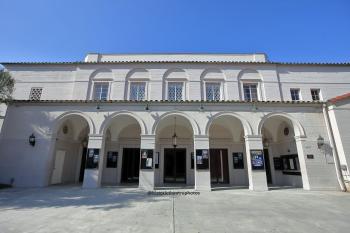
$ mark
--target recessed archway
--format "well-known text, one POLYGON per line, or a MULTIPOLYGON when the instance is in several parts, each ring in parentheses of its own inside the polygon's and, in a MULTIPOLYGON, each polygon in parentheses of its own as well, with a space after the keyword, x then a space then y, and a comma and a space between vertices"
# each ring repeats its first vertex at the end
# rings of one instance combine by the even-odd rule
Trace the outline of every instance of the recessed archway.
POLYGON ((142 123, 140 125, 140 119, 130 114, 124 113, 118 113, 106 119, 101 128, 101 133, 103 133, 104 141, 104 147, 102 176, 101 185, 117 185, 121 183, 128 184, 138 184, 139 178, 140 150, 140 145, 141 141, 140 136, 144 131, 142 123))
POLYGON ((177 113, 172 113, 163 116, 156 122, 153 128, 156 136, 156 152, 159 157, 159 167, 155 171, 155 182, 156 186, 164 186, 177 184, 190 186, 194 185, 194 166, 193 147, 194 149, 193 139, 195 123, 183 114, 177 113))
POLYGON ((220 114, 216 116, 208 123, 207 130, 209 138, 210 156, 210 164, 211 182, 214 187, 218 185, 241 186, 248 187, 248 176, 246 160, 244 138, 245 132, 250 131, 249 125, 242 125, 249 123, 245 122, 243 123, 235 114, 220 114))
POLYGON ((57 118, 53 133, 56 139, 54 147, 49 184, 61 184, 82 183, 84 178, 85 163, 88 140, 88 136, 94 128, 92 123, 87 116, 77 113, 67 113, 57 118))
POLYGON ((304 156, 300 150, 298 151, 297 145, 295 140, 295 136, 301 137, 305 137, 303 128, 299 122, 287 114, 279 113, 275 113, 264 117, 259 125, 258 132, 261 133, 263 140, 265 160, 266 176, 268 184, 271 188, 275 186, 287 188, 291 187, 294 188, 303 188, 304 171, 306 170, 305 165, 304 156))

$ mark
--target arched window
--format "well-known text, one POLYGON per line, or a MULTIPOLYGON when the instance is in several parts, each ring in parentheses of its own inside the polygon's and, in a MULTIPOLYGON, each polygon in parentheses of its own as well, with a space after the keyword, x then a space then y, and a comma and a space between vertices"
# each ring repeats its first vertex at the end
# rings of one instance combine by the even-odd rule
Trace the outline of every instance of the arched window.
POLYGON ((111 88, 113 81, 112 71, 105 69, 100 69, 102 70, 98 70, 94 71, 90 77, 90 81, 88 95, 88 99, 95 100, 109 100, 111 95, 111 88))
POLYGON ((180 69, 172 69, 165 72, 163 79, 163 88, 164 86, 163 94, 163 99, 169 100, 172 101, 177 101, 186 100, 189 98, 188 93, 188 76, 186 72, 184 70, 180 69))
POLYGON ((201 75, 201 86, 202 91, 201 98, 202 100, 213 101, 225 100, 227 99, 226 94, 226 83, 225 81, 226 79, 224 75, 221 70, 213 69, 209 69, 204 71, 201 75))
POLYGON ((255 70, 246 69, 241 71, 238 76, 239 88, 240 99, 242 100, 249 101, 253 101, 266 100, 265 95, 263 81, 261 76, 260 73, 255 70))

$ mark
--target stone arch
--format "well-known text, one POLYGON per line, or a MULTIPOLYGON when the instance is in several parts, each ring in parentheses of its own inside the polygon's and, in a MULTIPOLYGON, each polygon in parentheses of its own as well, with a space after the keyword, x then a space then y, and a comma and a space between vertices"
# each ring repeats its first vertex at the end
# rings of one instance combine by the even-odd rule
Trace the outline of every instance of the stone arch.
POLYGON ((237 77, 239 82, 243 78, 249 80, 261 80, 262 82, 263 78, 262 76, 257 70, 253 69, 244 69, 240 71, 237 77), (247 77, 244 77, 245 76, 247 77))
POLYGON ((211 126, 214 121, 220 117, 225 116, 229 116, 233 117, 237 119, 241 122, 244 132, 245 135, 252 135, 253 133, 252 128, 248 121, 246 120, 241 116, 236 113, 232 112, 220 112, 216 114, 209 119, 205 129, 205 134, 208 135, 209 135, 210 126, 211 126))
POLYGON ((198 124, 193 118, 186 114, 182 112, 178 111, 171 111, 173 112, 169 112, 165 113, 158 118, 154 123, 152 129, 152 134, 156 134, 157 128, 160 122, 164 119, 170 116, 175 115, 181 116, 187 119, 191 125, 192 127, 193 134, 196 135, 200 134, 200 129, 198 124))
POLYGON ((226 80, 226 77, 223 71, 220 69, 208 68, 210 69, 206 69, 201 73, 200 78, 201 81, 205 79, 207 75, 212 74, 210 73, 214 73, 216 77, 209 78, 209 79, 213 79, 226 80))
POLYGON ((85 119, 89 127, 89 134, 95 134, 96 130, 95 124, 94 123, 91 117, 82 112, 78 111, 70 111, 62 114, 55 119, 54 125, 52 133, 55 134, 57 134, 57 132, 60 127, 64 121, 73 116, 79 116, 85 119))
POLYGON ((118 112, 115 112, 105 119, 100 128, 99 132, 101 135, 105 135, 106 131, 111 124, 114 118, 118 117, 119 116, 129 116, 133 118, 138 122, 141 129, 141 134, 147 134, 148 132, 147 128, 145 123, 140 117, 133 113, 128 111, 122 111, 118 112))
POLYGON ((136 69, 131 69, 126 75, 126 80, 130 80, 129 79, 136 75, 136 79, 147 79, 151 78, 148 76, 150 75, 148 70, 143 68, 134 68, 136 69), (137 73, 138 74, 142 73, 147 74, 147 77, 142 76, 142 77, 137 76, 137 73))
POLYGON ((179 78, 188 80, 188 75, 186 71, 180 68, 173 68, 169 69, 165 72, 163 76, 163 80, 168 79, 174 78, 175 79, 179 79, 179 78), (179 73, 184 74, 184 76, 178 76, 179 73), (170 76, 173 74, 174 74, 176 75, 172 75, 175 77, 170 76))
POLYGON ((293 127, 295 136, 302 137, 306 137, 305 131, 303 127, 297 119, 287 113, 283 112, 276 112, 274 113, 270 113, 264 116, 259 123, 257 131, 259 135, 262 135, 262 129, 264 125, 264 124, 269 118, 276 117, 276 116, 279 117, 286 119, 286 120, 291 122, 293 127))
MULTIPOLYGON (((91 80, 98 77, 99 74, 107 73, 112 75, 112 71, 110 69, 106 68, 101 68, 96 70, 95 70, 90 74, 89 79, 90 80, 91 80)), ((110 77, 108 78, 100 78, 103 79, 111 79, 114 77, 110 77)))

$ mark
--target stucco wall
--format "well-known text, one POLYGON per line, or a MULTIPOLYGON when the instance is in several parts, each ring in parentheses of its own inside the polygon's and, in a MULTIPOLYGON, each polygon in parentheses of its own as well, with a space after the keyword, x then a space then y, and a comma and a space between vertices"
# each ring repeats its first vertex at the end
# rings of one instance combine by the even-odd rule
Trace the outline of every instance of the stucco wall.
MULTIPOLYGON (((251 104, 208 104, 204 106, 204 111, 199 111, 198 104, 156 104, 150 105, 150 110, 146 112, 144 104, 102 104, 100 110, 96 110, 96 104, 22 104, 18 103, 10 105, 4 124, 2 138, 0 142, 0 182, 8 183, 13 177, 15 186, 46 186, 53 160, 53 153, 55 141, 54 131, 58 117, 69 112, 83 114, 90 123, 90 134, 100 134, 105 121, 113 115, 126 114, 140 119, 143 133, 151 135, 155 133, 154 128, 157 121, 167 114, 181 114, 190 120, 196 135, 205 135, 208 122, 219 113, 231 114, 245 121, 245 128, 248 125, 254 135, 258 135, 259 123, 272 113, 279 113, 300 123, 305 132, 305 137, 302 142, 308 177, 312 189, 337 189, 338 185, 335 177, 334 165, 326 156, 324 152, 317 148, 317 138, 320 134, 325 138, 326 144, 329 142, 322 113, 322 109, 316 105, 274 104, 262 104, 258 106, 258 110, 253 113, 251 104), (33 132, 37 138, 35 148, 29 145, 28 138, 33 132), (306 154, 313 154, 315 159, 306 159, 306 154)), ((246 184, 245 180, 235 180, 234 175, 230 179, 236 184, 246 184)), ((232 144, 228 155, 230 156, 231 151, 241 149, 232 144)))
POLYGON ((204 74, 208 74, 208 79, 212 81, 220 81, 224 84, 222 99, 231 100, 242 99, 242 81, 259 81, 261 85, 261 100, 290 100, 290 88, 300 88, 302 100, 312 100, 310 90, 312 88, 320 88, 323 101, 348 92, 350 88, 350 67, 346 66, 286 65, 264 64, 214 64, 168 63, 138 63, 134 64, 83 64, 57 65, 43 64, 37 65, 31 64, 9 64, 5 66, 11 73, 16 81, 14 99, 28 99, 31 87, 43 87, 42 99, 91 99, 92 81, 106 81, 110 83, 111 87, 108 99, 125 99, 128 95, 127 81, 130 79, 147 81, 149 90, 148 99, 155 100, 165 99, 165 82, 167 77, 171 80, 176 80, 177 76, 167 76, 175 70, 183 70, 179 74, 182 79, 186 79, 188 86, 186 99, 196 100, 204 97, 203 86, 204 74), (241 73, 247 70, 256 72, 259 79, 251 80, 249 76, 243 78, 241 73), (138 76, 129 76, 132 72, 140 70, 145 71, 138 76))

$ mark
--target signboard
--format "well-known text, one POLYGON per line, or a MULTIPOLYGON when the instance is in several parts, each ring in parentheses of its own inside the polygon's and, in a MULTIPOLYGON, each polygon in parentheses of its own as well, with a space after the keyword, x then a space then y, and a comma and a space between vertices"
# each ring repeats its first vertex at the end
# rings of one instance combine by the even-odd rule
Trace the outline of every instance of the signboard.
POLYGON ((106 168, 115 168, 117 167, 118 153, 117 151, 108 151, 107 154, 107 159, 106 168))
POLYGON ((200 170, 203 169, 209 169, 209 150, 207 149, 197 149, 196 152, 196 168, 200 170))
POLYGON ((233 168, 236 169, 244 169, 244 164, 243 153, 241 152, 234 152, 233 154, 232 152, 233 164, 233 168))
POLYGON ((141 169, 153 169, 153 150, 151 149, 141 149, 141 169))
POLYGON ((95 149, 89 148, 87 151, 86 168, 87 169, 96 169, 98 168, 99 156, 100 149, 95 149))
POLYGON ((251 158, 251 165, 253 170, 264 170, 264 159, 263 150, 250 150, 251 158))

